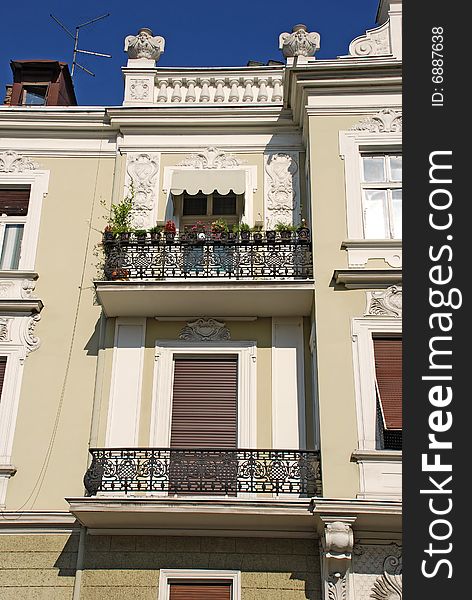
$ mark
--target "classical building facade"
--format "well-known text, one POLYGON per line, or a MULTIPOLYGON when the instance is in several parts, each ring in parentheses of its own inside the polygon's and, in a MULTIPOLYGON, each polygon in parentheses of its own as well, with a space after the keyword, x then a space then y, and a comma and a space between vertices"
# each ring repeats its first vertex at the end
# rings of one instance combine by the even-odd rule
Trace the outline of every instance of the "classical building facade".
POLYGON ((284 62, 233 68, 169 68, 156 65, 168 41, 145 28, 125 38, 124 105, 100 108, 76 106, 66 65, 54 63, 35 78, 39 63, 11 65, 19 73, 0 112, 0 596, 4 599, 90 600, 132 598, 138 600, 379 600, 401 597, 401 261, 401 0, 380 0, 376 27, 352 41, 348 55, 329 60, 316 59, 321 37, 300 24, 278 38, 284 62))

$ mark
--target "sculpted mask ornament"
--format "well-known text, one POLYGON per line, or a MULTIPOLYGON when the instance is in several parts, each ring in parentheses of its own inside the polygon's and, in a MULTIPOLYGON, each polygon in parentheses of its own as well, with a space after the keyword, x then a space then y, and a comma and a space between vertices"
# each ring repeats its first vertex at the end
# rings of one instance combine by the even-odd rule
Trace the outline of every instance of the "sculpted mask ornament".
POLYGON ((147 28, 141 28, 136 35, 130 35, 125 38, 125 44, 124 49, 128 54, 129 59, 146 59, 158 61, 160 56, 164 52, 165 40, 162 36, 154 36, 151 30, 147 28))
POLYGON ((183 340, 192 341, 225 341, 230 339, 230 333, 224 323, 211 318, 210 319, 202 318, 188 323, 181 331, 179 338, 183 340))
POLYGON ((291 33, 285 32, 279 35, 279 49, 281 49, 285 58, 299 56, 309 57, 314 56, 316 52, 320 47, 320 35, 316 32, 308 32, 306 25, 302 24, 294 26, 291 33))

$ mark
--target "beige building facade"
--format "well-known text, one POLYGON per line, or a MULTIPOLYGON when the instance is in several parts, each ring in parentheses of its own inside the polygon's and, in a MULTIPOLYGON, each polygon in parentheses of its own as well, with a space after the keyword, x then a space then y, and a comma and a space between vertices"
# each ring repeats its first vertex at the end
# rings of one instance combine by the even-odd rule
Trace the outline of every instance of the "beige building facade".
MULTIPOLYGON (((348 55, 327 61, 315 58, 320 36, 300 25, 279 37, 284 63, 233 68, 177 69, 155 66, 168 41, 146 29, 125 38, 124 105, 104 108, 12 105, 0 107, 0 383, 0 594, 2 598, 89 600, 101 599, 356 600, 401 596, 401 264, 401 0, 381 0, 376 26, 351 42, 348 55)), ((24 98, 44 93, 27 84, 24 98)))

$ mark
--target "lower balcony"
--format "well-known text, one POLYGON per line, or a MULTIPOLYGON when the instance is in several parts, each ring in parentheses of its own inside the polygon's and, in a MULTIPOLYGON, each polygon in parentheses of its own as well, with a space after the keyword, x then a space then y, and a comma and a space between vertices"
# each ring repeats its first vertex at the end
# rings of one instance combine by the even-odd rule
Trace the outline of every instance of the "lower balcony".
POLYGON ((319 451, 297 450, 276 450, 217 448, 123 448, 118 449, 91 449, 92 461, 84 477, 84 482, 87 494, 86 498, 68 498, 71 511, 82 524, 93 530, 143 529, 178 533, 183 530, 214 532, 250 532, 262 535, 270 531, 285 535, 292 532, 314 534, 311 509, 311 499, 322 495, 319 451))
POLYGON ((268 232, 251 233, 244 239, 238 236, 215 239, 181 234, 180 238, 161 238, 154 240, 150 237, 138 238, 131 234, 125 239, 114 238, 104 241, 104 280, 95 282, 98 298, 107 316, 147 316, 155 314, 162 316, 189 316, 189 306, 192 306, 192 316, 286 316, 310 314, 313 294, 313 269, 310 233, 307 228, 303 237, 299 232, 288 232, 287 238, 278 234, 270 237, 268 232), (271 291, 271 303, 267 302, 267 291, 271 291))

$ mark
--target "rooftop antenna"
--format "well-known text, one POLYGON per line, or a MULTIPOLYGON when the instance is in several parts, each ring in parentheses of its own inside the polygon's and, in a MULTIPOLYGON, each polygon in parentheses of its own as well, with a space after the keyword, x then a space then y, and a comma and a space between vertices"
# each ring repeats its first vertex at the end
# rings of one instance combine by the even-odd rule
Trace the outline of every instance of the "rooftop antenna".
POLYGON ((51 18, 74 40, 73 58, 71 72, 71 77, 74 78, 75 65, 90 75, 95 77, 95 74, 77 62, 77 54, 80 53, 109 58, 113 57, 109 54, 94 52, 95 51, 82 50, 78 48, 79 32, 81 28, 92 24, 111 15, 108 13, 81 24, 75 27, 75 35, 62 23, 52 14, 50 14, 51 18))

